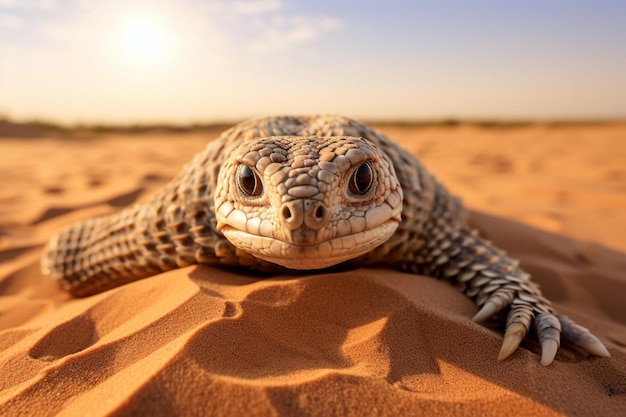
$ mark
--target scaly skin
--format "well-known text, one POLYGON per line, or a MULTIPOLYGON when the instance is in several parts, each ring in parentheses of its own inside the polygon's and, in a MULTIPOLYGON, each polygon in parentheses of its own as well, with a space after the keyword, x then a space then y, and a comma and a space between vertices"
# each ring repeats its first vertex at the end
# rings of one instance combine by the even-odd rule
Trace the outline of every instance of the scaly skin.
POLYGON ((42 271, 58 282, 59 286, 75 296, 86 296, 164 271, 197 263, 234 266, 276 273, 321 269, 329 267, 384 266, 445 279, 475 301, 479 309, 473 320, 482 321, 508 307, 505 333, 499 361, 509 356, 533 327, 542 347, 542 365, 551 363, 561 342, 600 356, 610 356, 601 342, 590 333, 567 318, 556 314, 537 286, 515 261, 465 226, 462 206, 414 157, 383 135, 356 121, 336 116, 315 117, 273 117, 252 119, 229 129, 184 167, 181 173, 147 203, 129 208, 117 214, 92 219, 70 226, 51 239, 42 258, 42 271))

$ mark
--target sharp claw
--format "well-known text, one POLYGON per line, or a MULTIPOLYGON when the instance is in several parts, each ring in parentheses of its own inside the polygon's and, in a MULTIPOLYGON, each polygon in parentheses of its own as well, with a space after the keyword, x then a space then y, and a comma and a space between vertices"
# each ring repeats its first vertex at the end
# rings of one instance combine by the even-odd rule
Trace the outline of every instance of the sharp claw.
POLYGON ((557 317, 550 313, 540 313, 535 319, 534 326, 535 324, 538 339, 540 343, 542 354, 540 363, 544 366, 550 365, 553 361, 560 345, 562 327, 557 317))
POLYGON ((519 323, 512 323, 507 329, 505 333, 504 338, 500 352, 499 351, 498 361, 502 361, 509 357, 519 346, 527 332, 527 330, 523 324, 519 323))
POLYGON ((499 310, 497 305, 491 301, 487 301, 472 319, 475 322, 481 322, 489 318, 499 310))
POLYGON ((607 349, 596 337, 591 334, 587 334, 589 335, 583 340, 579 341, 578 346, 593 354, 594 355, 602 357, 612 357, 607 349))
POLYGON ((602 357, 610 357, 611 355, 599 339, 592 334, 585 328, 577 324, 570 319, 564 316, 559 316, 559 320, 563 326, 562 339, 566 341, 569 344, 581 348, 594 355, 602 357))
POLYGON ((546 339, 541 341, 542 356, 540 361, 541 365, 546 366, 551 364, 554 359, 558 349, 559 345, 557 341, 553 339, 546 339))
POLYGON ((473 321, 477 322, 481 322, 485 320, 506 307, 510 305, 514 297, 514 292, 509 289, 499 289, 492 294, 484 303, 480 309, 473 318, 473 321))

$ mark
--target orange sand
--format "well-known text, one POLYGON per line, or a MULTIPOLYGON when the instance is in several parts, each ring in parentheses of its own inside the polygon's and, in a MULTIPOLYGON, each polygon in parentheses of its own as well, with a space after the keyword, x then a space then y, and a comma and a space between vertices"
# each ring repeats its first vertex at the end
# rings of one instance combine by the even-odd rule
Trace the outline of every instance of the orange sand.
POLYGON ((626 415, 626 192, 626 126, 536 126, 516 128, 432 127, 382 126, 382 130, 422 158, 426 165, 473 209, 472 221, 487 237, 519 259, 559 310, 591 329, 608 346, 612 359, 588 358, 579 352, 564 349, 550 367, 541 366, 532 340, 502 364, 496 362, 502 334, 471 322, 476 306, 453 288, 434 279, 386 270, 368 269, 303 277, 278 276, 267 280, 205 266, 190 267, 165 273, 85 299, 71 300, 39 275, 38 256, 44 241, 60 226, 85 217, 111 212, 132 203, 144 201, 216 134, 116 136, 85 140, 42 138, 0 138, 0 303, 0 415, 236 415, 487 415, 626 415))

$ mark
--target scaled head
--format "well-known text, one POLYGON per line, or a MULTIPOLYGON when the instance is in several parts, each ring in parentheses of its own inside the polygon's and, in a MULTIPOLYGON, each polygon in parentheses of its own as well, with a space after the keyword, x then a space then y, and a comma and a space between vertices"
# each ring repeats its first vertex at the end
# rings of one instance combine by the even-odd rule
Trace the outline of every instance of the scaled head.
POLYGON ((353 137, 305 137, 281 136, 256 139, 243 143, 228 155, 220 171, 214 198, 218 230, 235 246, 259 258, 293 269, 307 270, 328 267, 367 253, 390 238, 399 224, 402 207, 402 191, 391 161, 379 148, 364 139, 353 137))

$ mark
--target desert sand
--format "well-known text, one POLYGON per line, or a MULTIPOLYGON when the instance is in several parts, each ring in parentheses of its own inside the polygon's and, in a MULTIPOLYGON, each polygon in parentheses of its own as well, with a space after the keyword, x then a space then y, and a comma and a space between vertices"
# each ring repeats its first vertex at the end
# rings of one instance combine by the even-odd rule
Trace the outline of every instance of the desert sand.
POLYGON ((557 309, 598 335, 613 357, 597 358, 563 348, 551 366, 540 366, 537 343, 529 340, 505 362, 496 362, 502 331, 471 322, 476 306, 452 287, 431 278, 380 269, 361 269, 339 273, 259 278, 246 273, 198 265, 164 273, 87 298, 72 300, 39 273, 40 249, 52 233, 68 223, 145 201, 220 131, 177 134, 104 135, 88 138, 38 137, 0 139, 0 416, 200 415, 316 415, 395 415, 542 415, 615 416, 626 414, 626 125, 560 125, 538 124, 514 127, 380 125, 379 129, 420 157, 427 167, 471 208, 471 223, 493 242, 521 261, 557 309))

